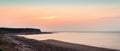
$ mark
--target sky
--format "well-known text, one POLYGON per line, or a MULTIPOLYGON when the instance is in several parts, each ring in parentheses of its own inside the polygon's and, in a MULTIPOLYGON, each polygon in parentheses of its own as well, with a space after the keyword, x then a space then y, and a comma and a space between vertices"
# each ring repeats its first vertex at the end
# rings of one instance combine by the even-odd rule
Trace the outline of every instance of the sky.
POLYGON ((43 31, 120 31, 120 0, 0 0, 0 27, 17 27, 30 28, 28 27, 35 28, 39 28, 43 31))

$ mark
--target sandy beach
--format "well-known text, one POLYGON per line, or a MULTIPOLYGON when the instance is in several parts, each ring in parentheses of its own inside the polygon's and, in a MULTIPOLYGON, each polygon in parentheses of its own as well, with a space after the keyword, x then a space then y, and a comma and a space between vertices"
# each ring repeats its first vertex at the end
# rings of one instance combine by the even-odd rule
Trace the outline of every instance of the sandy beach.
POLYGON ((120 50, 110 49, 97 47, 87 46, 89 45, 76 44, 65 42, 60 41, 51 39, 40 41, 35 40, 33 39, 29 39, 22 37, 20 37, 12 35, 4 35, 4 38, 8 40, 8 41, 13 43, 17 45, 14 46, 17 48, 14 48, 18 50, 16 51, 120 51, 120 50))

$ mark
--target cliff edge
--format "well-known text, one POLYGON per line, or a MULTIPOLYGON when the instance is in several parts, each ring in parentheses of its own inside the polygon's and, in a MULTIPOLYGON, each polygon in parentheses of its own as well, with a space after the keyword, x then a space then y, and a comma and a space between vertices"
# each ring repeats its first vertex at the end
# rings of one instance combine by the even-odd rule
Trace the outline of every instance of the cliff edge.
POLYGON ((30 34, 35 33, 41 33, 41 30, 40 29, 30 28, 0 28, 0 34, 1 34, 14 33, 32 33, 30 34))

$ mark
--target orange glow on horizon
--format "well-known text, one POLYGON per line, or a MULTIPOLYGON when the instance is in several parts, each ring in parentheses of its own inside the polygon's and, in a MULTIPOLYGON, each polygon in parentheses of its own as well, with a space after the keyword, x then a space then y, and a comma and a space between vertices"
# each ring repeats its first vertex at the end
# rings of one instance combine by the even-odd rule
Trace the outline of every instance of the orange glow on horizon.
POLYGON ((46 17, 40 17, 40 19, 47 20, 52 20, 58 18, 55 16, 48 16, 46 17))

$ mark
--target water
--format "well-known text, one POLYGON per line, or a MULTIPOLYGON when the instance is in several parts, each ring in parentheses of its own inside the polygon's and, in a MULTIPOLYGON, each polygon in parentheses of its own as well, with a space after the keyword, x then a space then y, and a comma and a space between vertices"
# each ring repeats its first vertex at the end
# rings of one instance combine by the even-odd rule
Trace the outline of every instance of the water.
POLYGON ((81 44, 93 46, 99 47, 110 48, 115 49, 119 49, 120 51, 120 33, 87 33, 73 32, 61 32, 61 33, 47 34, 33 35, 20 35, 18 36, 23 36, 27 38, 39 40, 44 40, 51 39, 63 41, 72 43, 81 44))

